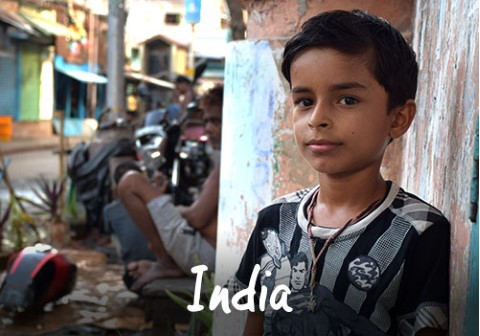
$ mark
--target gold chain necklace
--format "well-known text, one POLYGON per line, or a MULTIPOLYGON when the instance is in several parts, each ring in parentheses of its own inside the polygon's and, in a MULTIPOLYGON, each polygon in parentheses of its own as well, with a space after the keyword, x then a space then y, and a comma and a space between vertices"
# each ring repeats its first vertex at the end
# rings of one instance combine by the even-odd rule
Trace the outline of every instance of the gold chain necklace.
POLYGON ((307 307, 310 312, 314 312, 316 308, 316 302, 314 294, 314 290, 316 286, 316 280, 315 282, 318 262, 327 249, 331 242, 337 238, 347 227, 356 223, 367 216, 370 213, 383 201, 379 198, 363 210, 355 217, 349 220, 340 228, 327 239, 318 255, 315 255, 315 253, 312 233, 313 219, 313 210, 317 202, 317 197, 320 189, 317 189, 313 196, 312 200, 308 207, 308 222, 307 227, 309 242, 312 258, 312 264, 310 278, 310 299, 307 307))

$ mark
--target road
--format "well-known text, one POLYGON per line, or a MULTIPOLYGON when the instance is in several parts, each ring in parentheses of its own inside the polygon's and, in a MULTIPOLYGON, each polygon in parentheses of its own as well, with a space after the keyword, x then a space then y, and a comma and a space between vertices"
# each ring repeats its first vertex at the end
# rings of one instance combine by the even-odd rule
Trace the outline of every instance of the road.
POLYGON ((11 180, 15 181, 23 179, 32 179, 41 176, 45 176, 46 178, 53 179, 59 177, 60 163, 59 155, 54 153, 52 150, 42 150, 40 151, 33 151, 7 155, 5 159, 9 161, 8 172, 11 180))
MULTIPOLYGON (((4 159, 7 165, 7 173, 13 188, 17 196, 22 196, 34 201, 39 199, 32 191, 36 179, 42 176, 47 179, 52 180, 59 178, 60 166, 59 156, 51 150, 43 150, 39 151, 35 151, 18 153, 6 155, 4 159)), ((4 208, 9 199, 9 191, 2 178, 0 180, 0 205, 4 208)))

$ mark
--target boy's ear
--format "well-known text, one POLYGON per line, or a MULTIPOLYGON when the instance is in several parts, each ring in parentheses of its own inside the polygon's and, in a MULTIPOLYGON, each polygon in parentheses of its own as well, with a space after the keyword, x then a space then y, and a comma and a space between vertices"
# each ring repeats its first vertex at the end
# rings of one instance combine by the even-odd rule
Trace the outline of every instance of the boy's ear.
POLYGON ((393 117, 391 126, 389 134, 392 139, 395 139, 401 136, 407 131, 414 119, 416 112, 416 104, 413 99, 409 99, 403 105, 395 107, 391 112, 393 117))

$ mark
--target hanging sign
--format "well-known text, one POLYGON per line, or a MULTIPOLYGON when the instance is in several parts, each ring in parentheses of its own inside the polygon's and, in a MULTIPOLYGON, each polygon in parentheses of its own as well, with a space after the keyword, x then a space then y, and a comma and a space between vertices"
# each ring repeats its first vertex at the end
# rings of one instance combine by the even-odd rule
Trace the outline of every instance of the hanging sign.
POLYGON ((185 0, 185 19, 187 23, 193 24, 198 23, 200 22, 201 14, 201 0, 185 0))

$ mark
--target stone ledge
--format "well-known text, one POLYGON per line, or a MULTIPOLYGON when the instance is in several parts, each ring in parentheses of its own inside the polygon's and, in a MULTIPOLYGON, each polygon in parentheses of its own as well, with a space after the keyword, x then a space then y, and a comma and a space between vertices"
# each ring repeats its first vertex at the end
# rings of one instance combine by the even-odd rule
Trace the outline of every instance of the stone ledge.
MULTIPOLYGON (((185 324, 195 322, 192 318, 192 313, 172 301, 167 295, 165 291, 168 290, 188 300, 193 300, 187 297, 183 292, 188 292, 193 293, 195 285, 195 278, 191 277, 182 277, 184 278, 162 279, 156 280, 148 284, 142 289, 141 296, 146 301, 146 321, 153 321, 153 331, 155 335, 160 334, 166 330, 173 330, 175 324, 185 324)), ((198 335, 203 328, 197 321, 196 330, 195 334, 198 335)))
POLYGON ((52 124, 51 120, 44 120, 40 121, 13 121, 13 138, 30 138, 34 137, 39 138, 44 137, 48 137, 53 135, 52 124))

